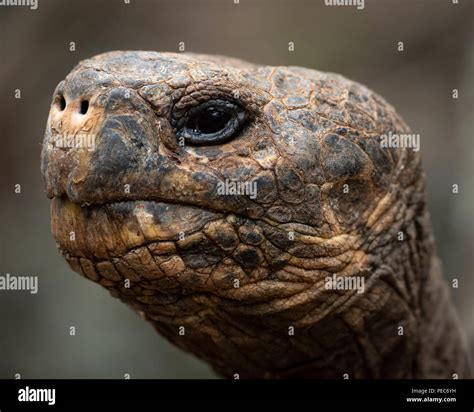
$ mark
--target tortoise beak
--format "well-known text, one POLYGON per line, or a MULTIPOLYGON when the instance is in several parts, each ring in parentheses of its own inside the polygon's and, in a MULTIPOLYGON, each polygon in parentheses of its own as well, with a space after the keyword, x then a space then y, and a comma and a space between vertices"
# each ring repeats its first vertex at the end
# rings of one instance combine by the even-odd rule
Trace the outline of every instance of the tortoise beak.
POLYGON ((126 196, 122 187, 133 177, 130 171, 138 170, 147 153, 157 153, 156 133, 157 123, 154 112, 136 91, 113 83, 107 79, 98 78, 87 69, 85 72, 74 73, 59 84, 54 94, 47 124, 43 148, 41 169, 46 186, 46 191, 49 198, 65 196, 74 203, 102 203, 126 196), (107 197, 114 189, 120 188, 112 200, 107 197))
POLYGON ((92 155, 96 149, 96 140, 105 117, 105 110, 101 102, 105 96, 98 93, 91 95, 73 97, 64 91, 64 86, 54 96, 50 111, 46 131, 42 155, 42 172, 45 179, 48 197, 57 197, 67 194, 68 185, 73 184, 77 185, 87 177, 92 155))

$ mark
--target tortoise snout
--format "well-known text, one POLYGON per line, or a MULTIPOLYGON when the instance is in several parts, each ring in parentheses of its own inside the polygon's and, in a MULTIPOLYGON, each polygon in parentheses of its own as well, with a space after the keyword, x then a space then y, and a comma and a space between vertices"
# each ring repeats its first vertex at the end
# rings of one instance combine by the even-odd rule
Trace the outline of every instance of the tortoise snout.
POLYGON ((65 97, 63 93, 58 93, 54 101, 52 106, 52 110, 55 115, 56 120, 61 121, 65 118, 69 121, 75 122, 79 125, 83 124, 87 117, 88 119, 90 101, 88 97, 81 97, 73 99, 65 97))
POLYGON ((50 111, 50 117, 49 124, 51 128, 52 138, 50 142, 53 146, 67 151, 73 149, 84 148, 92 150, 95 136, 104 116, 103 101, 104 96, 96 94, 86 93, 77 95, 73 95, 65 91, 65 87, 59 87, 54 96, 50 111))
POLYGON ((160 124, 153 110, 135 90, 115 84, 95 84, 79 73, 60 83, 54 93, 42 153, 42 170, 49 198, 65 196, 75 203, 102 203, 117 199, 126 199, 132 196, 127 189, 140 164, 145 163, 153 169, 158 169, 161 163, 158 154, 160 124))

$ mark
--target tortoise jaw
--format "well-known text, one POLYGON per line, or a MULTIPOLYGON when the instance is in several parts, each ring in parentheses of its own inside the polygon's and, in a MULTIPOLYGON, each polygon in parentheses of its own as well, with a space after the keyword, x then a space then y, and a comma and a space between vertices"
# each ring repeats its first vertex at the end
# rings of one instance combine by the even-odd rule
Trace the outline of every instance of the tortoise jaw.
POLYGON ((147 200, 124 201, 98 205, 80 205, 70 201, 66 196, 53 198, 51 206, 52 232, 62 251, 72 256, 80 256, 95 259, 108 259, 112 257, 121 257, 132 249, 155 242, 176 241, 200 229, 208 222, 221 216, 219 213, 206 210, 198 207, 147 200))

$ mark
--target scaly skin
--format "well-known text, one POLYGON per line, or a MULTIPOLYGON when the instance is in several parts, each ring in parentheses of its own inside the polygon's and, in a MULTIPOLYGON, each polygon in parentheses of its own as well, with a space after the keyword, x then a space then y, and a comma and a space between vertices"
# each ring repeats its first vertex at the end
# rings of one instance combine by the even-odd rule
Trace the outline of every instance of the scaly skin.
POLYGON ((454 310, 436 258, 425 198, 425 181, 418 153, 410 149, 381 148, 379 136, 384 133, 403 133, 409 130, 391 106, 365 87, 340 76, 296 67, 263 67, 228 58, 203 55, 144 52, 116 52, 100 55, 79 64, 55 90, 42 153, 42 171, 52 206, 52 232, 71 269, 106 287, 111 293, 141 313, 167 340, 207 361, 220 375, 259 378, 307 377, 320 378, 394 378, 446 378, 470 376, 468 357, 454 310), (178 133, 190 108, 215 98, 239 104, 247 113, 246 126, 232 139, 222 144, 198 146, 180 145, 178 133), (257 182, 257 197, 218 195, 217 185, 224 180, 257 182), (326 276, 364 276, 366 291, 325 289, 326 276), (58 148, 55 143, 60 135, 86 133, 95 137, 95 148, 58 148), (89 100, 89 109, 85 115, 77 113, 81 100, 89 100), (67 106, 61 110, 59 96, 64 95, 67 106))

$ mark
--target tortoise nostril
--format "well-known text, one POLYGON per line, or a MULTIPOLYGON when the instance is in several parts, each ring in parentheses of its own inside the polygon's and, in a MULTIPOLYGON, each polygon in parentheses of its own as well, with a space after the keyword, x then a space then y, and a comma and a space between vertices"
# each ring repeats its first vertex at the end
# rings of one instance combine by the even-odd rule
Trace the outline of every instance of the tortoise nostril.
POLYGON ((63 95, 60 95, 59 103, 59 107, 60 111, 63 111, 66 107, 66 103, 65 99, 63 95))
POLYGON ((84 115, 87 113, 89 106, 89 101, 86 100, 81 102, 80 111, 81 114, 84 115))

